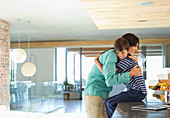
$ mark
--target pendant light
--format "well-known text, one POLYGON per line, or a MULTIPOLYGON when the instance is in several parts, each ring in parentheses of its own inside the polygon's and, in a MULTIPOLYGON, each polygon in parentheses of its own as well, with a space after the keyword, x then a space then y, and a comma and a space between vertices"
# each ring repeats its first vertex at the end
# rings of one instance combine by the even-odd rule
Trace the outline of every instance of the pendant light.
MULTIPOLYGON (((139 62, 140 60, 143 64, 146 60, 146 59, 144 55, 142 55, 142 52, 141 54, 139 49, 139 53, 137 57, 139 62)), ((140 33, 139 34, 140 38, 138 39, 141 39, 141 35, 142 29, 140 27, 140 33)), ((140 44, 141 46, 141 41, 140 44)))
POLYGON ((140 62, 144 63, 146 60, 145 56, 140 53, 140 50, 139 53, 137 57, 139 62, 140 62))
POLYGON ((31 62, 28 62, 24 63, 21 69, 22 74, 27 77, 30 77, 34 75, 36 71, 36 67, 35 64, 34 64, 31 62))
POLYGON ((12 53, 12 60, 17 63, 22 63, 26 60, 27 56, 25 50, 20 48, 20 23, 21 19, 18 19, 18 27, 19 25, 18 32, 18 48, 13 50, 12 53))
MULTIPOLYGON (((29 57, 30 59, 30 48, 29 50, 30 44, 30 33, 28 33, 28 55, 27 62, 24 63, 21 68, 21 71, 24 76, 29 77, 33 76, 36 72, 36 67, 34 63, 30 62, 29 57)), ((32 22, 28 21, 27 21, 28 25, 32 22)))
MULTIPOLYGON (((143 69, 141 70, 145 70, 145 68, 143 66, 146 60, 146 57, 143 55, 142 54, 140 50, 139 49, 138 57, 137 55, 138 61, 139 66, 143 69)), ((139 37, 140 35, 139 39, 141 39, 141 34, 142 30, 140 28, 140 30, 139 37)), ((141 42, 140 43, 141 45, 141 42)))

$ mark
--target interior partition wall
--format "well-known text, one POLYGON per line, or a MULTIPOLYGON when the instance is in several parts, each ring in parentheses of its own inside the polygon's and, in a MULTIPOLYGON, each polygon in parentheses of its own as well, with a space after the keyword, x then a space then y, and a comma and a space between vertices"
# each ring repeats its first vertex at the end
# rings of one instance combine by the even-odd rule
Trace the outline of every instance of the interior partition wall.
MULTIPOLYGON (((54 80, 56 79, 55 72, 55 53, 55 49, 53 48, 47 48, 43 49, 30 49, 30 54, 31 55, 26 58, 30 58, 31 63, 32 61, 36 66, 36 74, 30 77, 26 77, 22 74, 21 69, 23 63, 16 63, 11 60, 11 72, 12 70, 10 81, 11 79, 10 86, 10 110, 15 111, 21 111, 26 112, 29 118, 32 118, 32 116, 28 114, 32 113, 38 117, 51 112, 57 110, 61 108, 64 108, 63 101, 63 86, 61 82, 57 81, 54 80), (34 60, 31 60, 32 55, 33 57, 34 55, 34 60)), ((25 50, 28 55, 28 51, 26 48, 25 50)), ((11 51, 12 53, 12 48, 11 51)))

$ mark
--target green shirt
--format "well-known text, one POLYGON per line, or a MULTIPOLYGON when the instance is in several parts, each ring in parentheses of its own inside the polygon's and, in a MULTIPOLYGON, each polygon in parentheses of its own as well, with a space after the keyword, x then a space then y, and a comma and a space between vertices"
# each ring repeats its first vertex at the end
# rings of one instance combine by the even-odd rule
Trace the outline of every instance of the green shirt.
POLYGON ((94 64, 88 76, 87 84, 84 90, 84 95, 89 95, 98 96, 102 98, 107 99, 109 94, 112 89, 112 86, 117 84, 128 83, 130 78, 129 73, 129 72, 124 73, 120 75, 117 71, 116 73, 116 64, 118 60, 117 56, 114 50, 115 49, 111 49, 109 50, 101 55, 100 54, 99 60, 100 62, 103 66, 103 70, 104 76, 102 73, 97 67, 96 64, 94 64))

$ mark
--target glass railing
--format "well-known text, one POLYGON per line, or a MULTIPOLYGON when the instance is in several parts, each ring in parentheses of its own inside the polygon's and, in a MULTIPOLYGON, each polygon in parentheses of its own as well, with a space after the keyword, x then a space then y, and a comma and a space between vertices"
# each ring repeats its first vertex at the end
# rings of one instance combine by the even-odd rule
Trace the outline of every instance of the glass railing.
POLYGON ((49 113, 64 107, 63 104, 63 85, 59 83, 55 82, 38 82, 25 81, 21 82, 11 82, 10 87, 10 110, 15 111, 31 112, 36 113, 40 113, 40 115, 45 115, 43 114, 49 113))

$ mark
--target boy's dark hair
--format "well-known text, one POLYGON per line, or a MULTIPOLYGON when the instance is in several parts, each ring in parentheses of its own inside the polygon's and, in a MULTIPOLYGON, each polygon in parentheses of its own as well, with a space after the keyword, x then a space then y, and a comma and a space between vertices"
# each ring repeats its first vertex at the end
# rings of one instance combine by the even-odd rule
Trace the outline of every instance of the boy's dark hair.
POLYGON ((114 43, 114 49, 118 51, 123 51, 123 49, 127 50, 128 52, 129 48, 129 44, 128 40, 122 37, 120 38, 118 38, 114 43))
POLYGON ((100 54, 100 55, 106 52, 111 49, 116 49, 114 50, 122 51, 123 49, 128 50, 129 50, 129 44, 128 40, 122 37, 120 38, 119 38, 116 40, 115 41, 113 47, 106 50, 100 54))
MULTIPOLYGON (((125 38, 128 42, 130 47, 131 46, 136 46, 138 42, 138 49, 139 47, 139 43, 140 45, 139 38, 138 37, 131 33, 127 33, 123 35, 122 38, 125 38)), ((100 55, 106 52, 111 49, 115 49, 115 46, 114 48, 110 48, 101 53, 100 55)), ((114 43, 114 45, 115 45, 115 44, 114 43)), ((125 48, 124 47, 124 49, 125 49, 125 48)), ((128 47, 128 49, 129 49, 129 48, 128 47)), ((120 50, 119 49, 119 51, 120 51, 120 50)))
POLYGON ((127 33, 122 36, 122 37, 128 40, 130 46, 136 46, 138 42, 138 48, 140 43, 139 40, 139 38, 133 34, 131 33, 127 33))

